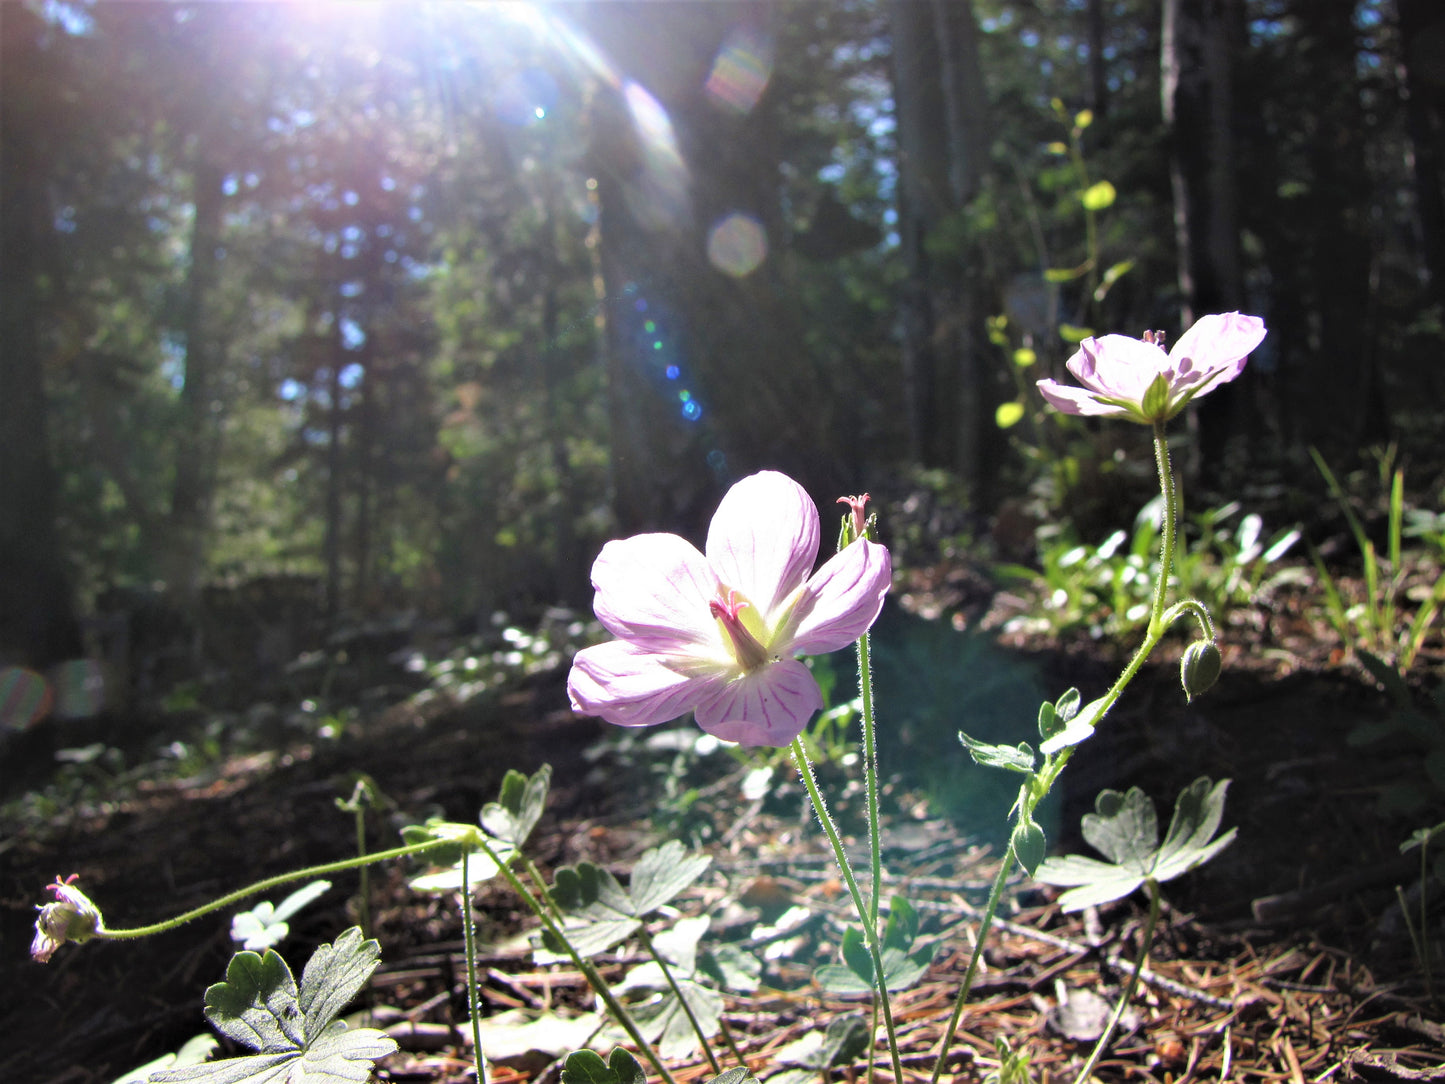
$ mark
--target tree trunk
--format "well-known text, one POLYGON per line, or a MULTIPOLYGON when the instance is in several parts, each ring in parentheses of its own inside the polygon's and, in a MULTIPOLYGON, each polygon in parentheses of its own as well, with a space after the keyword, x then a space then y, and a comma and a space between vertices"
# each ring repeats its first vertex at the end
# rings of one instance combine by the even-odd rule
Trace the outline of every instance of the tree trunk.
POLYGON ((0 664, 17 663, 39 668, 81 654, 82 644, 73 609, 69 577, 55 527, 57 481, 49 453, 48 408, 44 386, 41 331, 45 315, 38 279, 53 242, 52 217, 44 187, 53 165, 46 148, 48 130, 40 113, 50 95, 44 75, 45 63, 37 44, 41 28, 29 9, 16 5, 0 11, 0 80, 0 143, 5 149, 6 180, 0 200, 0 385, 5 390, 0 407, 0 620, 0 664))
POLYGON ((193 175, 193 217, 184 324, 185 343, 184 378, 180 396, 181 417, 171 504, 169 549, 164 566, 165 580, 178 605, 189 610, 199 588, 212 484, 211 462, 215 452, 214 428, 220 423, 212 402, 215 391, 215 345, 210 310, 216 278, 222 204, 222 170, 207 158, 203 148, 197 152, 193 175))
POLYGON ((969 276, 947 275, 931 262, 926 246, 930 235, 946 217, 960 211, 977 192, 985 169, 987 151, 986 96, 978 53, 977 29, 971 4, 937 0, 928 4, 897 0, 889 7, 899 154, 899 233, 907 273, 900 300, 903 364, 912 459, 925 465, 952 468, 978 492, 986 490, 987 438, 992 434, 991 397, 976 332, 982 310, 979 282, 969 276))
POLYGON ((1445 58, 1445 14, 1434 0, 1397 0, 1407 93, 1406 122, 1413 152, 1416 196, 1423 254, 1430 275, 1432 295, 1436 303, 1445 304, 1445 58))
MULTIPOLYGON (((1245 304, 1241 262, 1232 55, 1242 44, 1243 13, 1239 0, 1165 0, 1161 41, 1161 85, 1162 109, 1168 135, 1179 291, 1181 300, 1179 331, 1187 329, 1200 315, 1240 310, 1245 304)), ((1193 418, 1198 437, 1189 470, 1196 474, 1202 465, 1221 461, 1227 437, 1254 432, 1257 420, 1248 388, 1232 383, 1217 390, 1197 408, 1193 418)))

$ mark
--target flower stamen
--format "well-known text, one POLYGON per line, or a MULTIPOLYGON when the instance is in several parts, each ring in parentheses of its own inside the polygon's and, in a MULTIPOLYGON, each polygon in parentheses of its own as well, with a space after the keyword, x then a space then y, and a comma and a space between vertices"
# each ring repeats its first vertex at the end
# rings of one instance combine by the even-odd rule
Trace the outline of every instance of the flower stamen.
POLYGON ((734 589, 720 587, 718 596, 709 602, 710 613, 721 625, 731 642, 734 656, 744 672, 751 672, 767 664, 771 660, 767 650, 744 624, 740 612, 751 604, 734 589))

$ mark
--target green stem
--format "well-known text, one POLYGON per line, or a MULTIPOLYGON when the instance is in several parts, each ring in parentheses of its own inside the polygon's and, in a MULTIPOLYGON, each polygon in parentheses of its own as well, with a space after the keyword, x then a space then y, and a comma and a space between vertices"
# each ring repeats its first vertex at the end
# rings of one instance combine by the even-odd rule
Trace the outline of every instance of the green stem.
MULTIPOLYGON (((363 865, 359 872, 359 898, 358 915, 364 940, 370 939, 372 935, 369 895, 369 866, 363 865)), ((367 855, 364 807, 358 802, 355 812, 355 820, 358 857, 363 858, 367 855)))
POLYGON ((876 733, 872 695, 869 637, 866 630, 860 637, 857 643, 865 768, 865 786, 869 823, 871 889, 867 922, 877 927, 880 899, 882 890, 881 867, 881 842, 877 774, 876 733))
POLYGON ((1139 978, 1151 947, 1160 912, 1161 898, 1158 884, 1151 879, 1145 882, 1150 896, 1150 907, 1139 953, 1128 981, 1101 1035, 1083 1068, 1075 1079, 1075 1084, 1086 1084, 1110 1040, 1137 987, 1139 978))
POLYGON ((1148 632, 1151 639, 1163 636, 1165 603, 1175 550, 1178 513, 1178 498, 1170 458, 1164 422, 1157 419, 1153 425, 1153 440, 1156 464, 1165 505, 1163 517, 1163 537, 1159 578, 1155 586, 1155 592, 1148 632))
POLYGON ((688 1019, 714 1074, 720 1074, 722 1069, 709 1041, 686 998, 682 990, 677 983, 667 962, 659 952, 645 926, 639 928, 639 936, 644 946, 662 971, 664 977, 688 1019))
POLYGON ((725 1020, 719 1017, 719 1024, 720 1030, 729 1049, 738 1065, 745 1069, 749 1068, 745 1058, 736 1042, 731 1030, 725 1020))
MULTIPOLYGON (((575 965, 602 1000, 610 1013, 667 1084, 678 1084, 658 1054, 641 1034, 631 1016, 590 961, 581 956, 566 936, 561 924, 554 920, 547 907, 538 900, 506 862, 501 861, 483 836, 479 841, 483 850, 499 868, 512 887, 543 924, 544 928, 562 945, 575 965)), ((540 877, 532 866, 532 877, 540 877)))
POLYGON ((295 881, 314 878, 455 845, 451 840, 432 840, 424 843, 405 846, 291 872, 264 879, 168 920, 147 926, 124 929, 102 929, 99 935, 111 939, 136 939, 163 933, 210 913, 228 908, 252 896, 295 881))
POLYGON ((796 737, 792 743, 792 751, 816 814, 834 851, 835 858, 863 927, 863 931, 873 964, 875 983, 885 1023, 895 1081, 899 1084, 904 1080, 895 1027, 889 999, 880 943, 875 923, 869 923, 867 908, 853 873, 840 837, 819 791, 812 767, 801 740, 796 737))
POLYGON ((931 1078, 931 1084, 938 1084, 980 964, 986 940, 1015 860, 1011 846, 1006 850, 991 889, 979 927, 974 948, 947 1027, 945 1031, 937 1060, 931 1078))
POLYGON ((477 976, 477 961, 469 875, 469 850, 463 849, 461 861, 461 900, 466 966, 466 985, 474 1049, 474 1063, 479 1084, 487 1084, 486 1062, 482 1048, 480 1026, 480 1003, 477 976))

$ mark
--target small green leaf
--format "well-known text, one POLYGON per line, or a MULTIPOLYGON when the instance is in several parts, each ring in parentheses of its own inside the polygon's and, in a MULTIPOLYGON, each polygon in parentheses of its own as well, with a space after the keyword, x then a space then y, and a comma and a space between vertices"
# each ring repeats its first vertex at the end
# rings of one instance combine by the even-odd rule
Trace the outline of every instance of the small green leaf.
POLYGON ((562 1084, 646 1084, 645 1074, 634 1056, 621 1047, 617 1047, 611 1053, 607 1062, 592 1050, 582 1050, 571 1053, 565 1060, 561 1075, 562 1084))
POLYGON ((1092 124, 1094 117, 1092 110, 1086 109, 1077 113, 1074 118, 1074 126, 1081 130, 1088 128, 1092 124))
POLYGON ((1014 350, 1012 356, 1013 363, 1020 368, 1028 368, 1034 365, 1038 360, 1036 351, 1028 347, 1021 347, 1014 350))
POLYGON ((915 908, 902 895, 895 895, 891 900, 882 945, 884 951, 891 949, 906 953, 911 949, 917 936, 919 925, 919 917, 915 908))
POLYGON ((1098 211, 1106 209, 1115 202, 1117 194, 1113 185, 1108 180, 1101 180, 1084 191, 1081 196, 1081 202, 1086 209, 1092 211, 1098 211))
POLYGON ((1103 286, 1110 286, 1134 267, 1134 261, 1132 259, 1122 261, 1110 266, 1104 273, 1102 280, 1103 286))
POLYGON ((704 951, 699 961, 699 971, 725 989, 739 993, 753 993, 758 989, 762 972, 762 961, 754 954, 733 943, 724 943, 711 950, 704 951))
POLYGON ((247 950, 262 951, 282 942, 289 932, 288 919, 302 908, 322 895, 331 888, 331 881, 317 880, 288 895, 279 905, 273 905, 268 901, 260 901, 253 908, 233 916, 230 936, 247 950))
POLYGON ((745 1067, 739 1066, 727 1070, 708 1081, 704 1084, 757 1084, 757 1078, 753 1076, 750 1070, 745 1067))
POLYGON ((481 811, 480 825, 490 834, 518 848, 523 845, 543 813, 551 776, 551 766, 545 763, 529 778, 515 770, 509 770, 504 777, 498 800, 485 805, 481 811))
POLYGON ((1031 748, 1024 742, 1015 747, 991 744, 978 741, 959 731, 959 737, 974 761, 981 766, 999 768, 1024 773, 1032 773, 1036 758, 1031 748))
POLYGON ((1132 787, 1125 795, 1112 790, 1104 790, 1096 797, 1095 812, 1083 816, 1080 829, 1086 841, 1117 864, 1147 875, 1151 867, 1153 853, 1158 844, 1158 823, 1154 805, 1140 788, 1132 787))
POLYGON ((845 930, 841 946, 841 954, 848 968, 866 984, 872 987, 874 972, 871 954, 866 946, 864 937, 858 929, 850 926, 845 930))
POLYGON ((1082 268, 1050 268, 1043 271, 1046 282, 1058 284, 1070 282, 1078 278, 1084 273, 1082 268))
POLYGON ((1059 326, 1059 335, 1064 342, 1077 343, 1094 336, 1094 332, 1091 328, 1064 323, 1059 326))

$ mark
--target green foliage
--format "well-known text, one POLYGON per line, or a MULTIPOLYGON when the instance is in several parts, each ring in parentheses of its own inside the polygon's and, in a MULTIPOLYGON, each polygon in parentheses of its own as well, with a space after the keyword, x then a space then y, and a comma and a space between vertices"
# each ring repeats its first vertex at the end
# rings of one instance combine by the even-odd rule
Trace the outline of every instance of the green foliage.
POLYGON ((304 969, 299 988, 283 958, 269 948, 263 957, 249 951, 236 954, 228 966, 226 980, 206 990, 206 1018, 227 1038, 258 1053, 205 1064, 164 1070, 149 1077, 149 1084, 295 1084, 340 1084, 363 1081, 370 1077, 374 1061, 395 1051, 398 1044, 377 1029, 349 1029, 336 1018, 367 982, 380 960, 380 948, 375 940, 363 941, 359 928, 354 927, 342 933, 334 943, 319 946, 304 969))
POLYGON ((233 917, 231 929, 232 940, 241 943, 244 949, 255 952, 269 949, 282 942, 289 933, 288 919, 330 889, 331 881, 316 880, 291 893, 279 904, 262 901, 233 917))
POLYGON ((605 1062, 594 1051, 584 1050, 571 1053, 565 1060, 561 1074, 562 1084, 646 1084, 646 1076, 641 1066, 633 1055, 622 1047, 616 1047, 605 1062))
MULTIPOLYGON (((1325 597, 1324 615, 1346 646, 1371 655, 1389 658, 1402 673, 1408 673, 1445 600, 1445 569, 1434 573, 1424 560, 1424 580, 1415 596, 1419 604, 1413 616, 1407 619, 1402 604, 1413 568, 1407 560, 1403 545, 1405 516, 1404 469, 1388 470, 1393 453, 1388 451, 1381 462, 1382 475, 1389 475, 1385 557, 1381 557, 1346 492, 1316 448, 1309 450, 1333 497, 1344 516, 1361 557, 1364 583, 1357 602, 1347 602, 1343 588, 1329 573, 1317 551, 1313 559, 1325 597)), ((1431 518, 1417 515, 1412 522, 1415 537, 1431 538, 1431 518)))
MULTIPOLYGON (((919 918, 917 912, 903 896, 896 896, 891 900, 881 946, 884 977, 889 991, 903 990, 915 985, 923 976, 936 953, 937 945, 933 940, 918 942, 919 918)), ((815 971, 816 981, 829 993, 846 994, 866 993, 876 989, 873 961, 862 934, 857 927, 851 926, 845 930, 840 949, 844 964, 824 964, 815 971)))
POLYGON ((1083 838, 1109 859, 1108 863, 1080 856, 1046 859, 1033 875, 1046 884, 1070 887, 1058 900, 1066 913, 1120 899, 1147 883, 1156 884, 1168 881, 1205 863, 1234 841, 1236 828, 1214 839, 1221 821, 1228 779, 1215 784, 1203 776, 1179 794, 1166 838, 1160 845, 1155 807, 1141 789, 1134 787, 1124 794, 1108 789, 1097 795, 1094 812, 1082 818, 1083 838))
MULTIPOLYGON (((997 573, 1031 588, 1030 607, 1013 625, 1056 633, 1083 630, 1096 637, 1128 635, 1147 625, 1158 563, 1162 499, 1154 498, 1135 517, 1132 534, 1118 528, 1096 547, 1080 542, 1068 523, 1039 531, 1039 570, 1007 563, 994 566, 997 573)), ((1276 532, 1265 542, 1262 517, 1250 513, 1231 523, 1241 508, 1236 501, 1193 517, 1174 558, 1179 591, 1218 613, 1248 601, 1277 585, 1299 580, 1299 570, 1279 564, 1301 534, 1293 528, 1276 532)))

